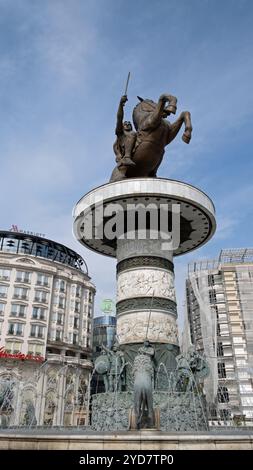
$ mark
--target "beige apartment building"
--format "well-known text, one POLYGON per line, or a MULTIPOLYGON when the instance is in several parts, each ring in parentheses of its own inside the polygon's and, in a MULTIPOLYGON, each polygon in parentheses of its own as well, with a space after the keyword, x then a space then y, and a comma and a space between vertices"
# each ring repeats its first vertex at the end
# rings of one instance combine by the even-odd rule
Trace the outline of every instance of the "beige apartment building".
POLYGON ((93 319, 95 287, 89 276, 86 263, 77 253, 63 245, 41 237, 20 232, 11 232, 0 231, 0 425, 29 425, 68 425, 87 424, 88 418, 87 408, 89 404, 89 385, 92 366, 91 360, 92 346, 92 323, 93 319))
POLYGON ((208 355, 212 366, 213 382, 217 383, 215 403, 212 410, 213 420, 251 424, 253 420, 253 249, 227 249, 221 251, 219 259, 199 261, 189 265, 188 278, 186 282, 186 294, 187 318, 190 331, 191 342, 208 355))

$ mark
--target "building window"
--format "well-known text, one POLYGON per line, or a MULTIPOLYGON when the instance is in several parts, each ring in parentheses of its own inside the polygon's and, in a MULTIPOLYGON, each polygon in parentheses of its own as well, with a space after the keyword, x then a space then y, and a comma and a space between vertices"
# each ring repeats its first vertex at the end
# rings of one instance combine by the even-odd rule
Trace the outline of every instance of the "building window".
POLYGON ((59 325, 63 325, 63 314, 61 313, 57 313, 57 324, 59 325))
POLYGON ((74 311, 77 313, 80 313, 80 302, 75 301, 77 302, 75 302, 75 307, 74 311))
POLYGON ((218 342, 217 345, 217 356, 224 356, 224 353, 223 346, 222 342, 218 342))
POLYGON ((65 284, 66 284, 64 280, 57 279, 56 282, 55 286, 57 290, 58 288, 60 292, 65 292, 65 284))
POLYGON ((1 268, 0 271, 0 279, 3 280, 10 280, 10 275, 11 271, 9 269, 1 268))
POLYGON ((218 402, 221 403, 228 403, 229 401, 229 396, 227 387, 223 386, 219 386, 218 389, 217 398, 218 396, 218 402))
POLYGON ((28 347, 28 354, 34 355, 37 356, 41 356, 43 351, 43 346, 40 344, 29 344, 28 347))
POLYGON ((49 277, 47 275, 40 273, 38 273, 37 276, 37 285, 42 285, 40 286, 48 287, 49 285, 49 277))
POLYGON ((209 300, 210 304, 212 304, 216 303, 217 299, 216 301, 216 294, 214 290, 210 290, 209 293, 209 300))
POLYGON ((82 289, 80 285, 77 285, 76 288, 76 297, 79 297, 80 298, 82 294, 82 289))
POLYGON ((19 299, 27 300, 28 296, 28 289, 26 288, 16 287, 14 290, 14 296, 12 297, 19 299))
POLYGON ((37 290, 35 292, 35 299, 34 299, 36 302, 47 303, 47 298, 48 294, 46 292, 37 290))
POLYGON ((218 363, 218 377, 221 378, 226 378, 226 372, 225 363, 218 363))
POLYGON ((216 296, 216 301, 219 303, 223 303, 225 302, 225 298, 223 293, 219 293, 215 294, 216 296))
POLYGON ((35 319, 45 320, 46 315, 45 314, 45 309, 40 307, 33 307, 32 318, 35 319))
POLYGON ((78 335, 75 333, 73 333, 73 344, 76 345, 78 340, 78 335))
POLYGON ((65 305, 65 298, 61 297, 59 297, 58 303, 58 307, 64 309, 65 305))
POLYGON ((54 295, 53 300, 53 305, 59 308, 64 309, 65 307, 65 298, 63 297, 58 296, 60 295, 54 295))
POLYGON ((84 301, 85 299, 87 302, 88 298, 88 294, 90 292, 86 289, 84 289, 83 294, 84 301))
POLYGON ((3 315, 4 314, 5 306, 7 304, 0 302, 0 315, 3 315))
POLYGON ((14 316, 21 317, 25 317, 25 314, 26 306, 18 304, 12 304, 11 309, 11 315, 14 316))
POLYGON ((92 314, 93 310, 92 306, 89 306, 88 309, 88 317, 92 317, 92 314))
POLYGON ((22 347, 22 343, 15 341, 6 341, 5 350, 9 353, 16 354, 20 352, 21 352, 22 347))
POLYGON ((79 328, 79 320, 76 316, 74 319, 74 328, 77 328, 75 329, 79 328))
POLYGON ((87 304, 84 304, 83 307, 83 312, 86 314, 88 310, 88 308, 87 304))
POLYGON ((4 242, 2 247, 3 251, 8 252, 17 252, 17 250, 18 240, 14 240, 10 238, 4 238, 4 242))
POLYGON ((4 285, 0 285, 0 298, 6 298, 7 296, 8 287, 4 285))
POLYGON ((30 335, 31 337, 44 338, 45 327, 41 326, 42 325, 37 325, 33 324, 32 326, 31 324, 31 328, 30 335))
POLYGON ((38 329, 38 333, 37 337, 40 338, 44 338, 44 334, 45 328, 41 326, 39 326, 38 329))
POLYGON ((31 273, 30 272, 22 271, 17 271, 16 278, 16 282, 19 282, 30 283, 31 275, 31 273))
POLYGON ((36 325, 32 325, 31 328, 30 336, 35 337, 36 335, 36 325))
POLYGON ((9 327, 8 332, 9 335, 23 336, 23 324, 19 323, 9 323, 9 327))
POLYGON ((231 411, 227 409, 221 409, 219 410, 220 418, 225 421, 226 421, 230 419, 231 417, 231 411))
POLYGON ((57 341, 62 341, 62 331, 58 330, 56 330, 56 334, 55 339, 57 341))
POLYGON ((93 300, 93 294, 90 290, 89 292, 89 302, 92 302, 93 300))

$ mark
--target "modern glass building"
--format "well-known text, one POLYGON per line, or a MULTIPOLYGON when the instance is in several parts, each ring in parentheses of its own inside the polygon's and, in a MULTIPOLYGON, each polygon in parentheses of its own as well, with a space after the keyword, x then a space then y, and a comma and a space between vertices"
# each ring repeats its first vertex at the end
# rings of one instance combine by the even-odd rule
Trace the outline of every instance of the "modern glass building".
MULTIPOLYGON (((116 329, 116 316, 108 315, 102 315, 104 316, 95 317, 93 325, 93 362, 101 353, 101 346, 103 345, 110 349, 111 349, 115 341, 116 329)), ((95 373, 93 377, 91 385, 91 389, 92 393, 97 393, 104 392, 104 385, 103 378, 95 373)))
POLYGON ((93 323, 93 355, 95 355, 101 351, 101 346, 102 344, 108 348, 111 349, 115 340, 116 328, 116 316, 105 315, 103 316, 95 317, 93 323))

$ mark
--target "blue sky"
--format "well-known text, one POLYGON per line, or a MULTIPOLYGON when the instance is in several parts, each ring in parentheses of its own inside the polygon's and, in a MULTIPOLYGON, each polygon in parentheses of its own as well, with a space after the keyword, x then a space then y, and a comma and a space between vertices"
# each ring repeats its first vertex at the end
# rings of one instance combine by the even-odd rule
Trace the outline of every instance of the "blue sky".
POLYGON ((0 146, 1 228, 7 229, 14 223, 24 229, 38 231, 75 249, 87 260, 92 277, 97 286, 97 314, 101 298, 113 297, 115 286, 115 261, 89 252, 77 243, 72 237, 72 208, 82 195, 95 186, 107 182, 114 164, 112 146, 114 139, 115 115, 120 96, 123 92, 128 71, 132 71, 125 117, 130 119, 137 95, 156 100, 161 93, 167 92, 178 97, 178 112, 188 109, 191 113, 194 130, 190 146, 185 145, 179 136, 167 149, 159 176, 181 180, 197 186, 209 194, 216 206, 218 227, 215 237, 204 247, 188 255, 176 259, 176 267, 180 324, 182 323, 184 275, 189 261, 205 257, 215 257, 221 248, 252 247, 253 219, 252 199, 253 195, 252 121, 253 107, 253 2, 249 0, 157 0, 152 2, 144 0, 0 0, 0 146))

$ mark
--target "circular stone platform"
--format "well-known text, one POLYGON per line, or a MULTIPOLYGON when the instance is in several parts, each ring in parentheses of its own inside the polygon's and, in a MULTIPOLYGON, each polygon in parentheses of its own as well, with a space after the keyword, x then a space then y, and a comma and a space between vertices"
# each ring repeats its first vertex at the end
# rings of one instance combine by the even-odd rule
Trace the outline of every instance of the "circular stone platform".
POLYGON ((115 204, 116 210, 123 210, 125 220, 129 205, 142 204, 146 207, 152 204, 158 207, 158 211, 166 206, 168 215, 168 226, 171 222, 173 204, 180 204, 180 244, 173 252, 174 257, 189 252, 205 244, 214 234, 216 227, 214 205, 208 196, 200 190, 191 185, 178 181, 161 178, 133 178, 117 182, 106 184, 98 187, 86 194, 77 204, 74 210, 74 229, 77 239, 88 248, 107 256, 116 257, 117 240, 106 237, 103 230, 105 223, 114 216, 105 213, 110 204, 115 204), (97 225, 100 219, 100 226, 97 225))

